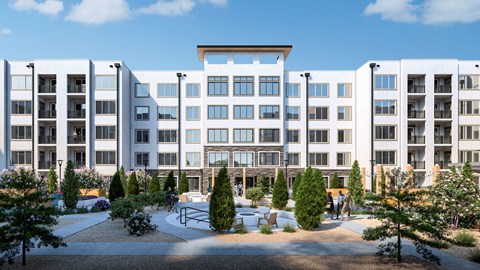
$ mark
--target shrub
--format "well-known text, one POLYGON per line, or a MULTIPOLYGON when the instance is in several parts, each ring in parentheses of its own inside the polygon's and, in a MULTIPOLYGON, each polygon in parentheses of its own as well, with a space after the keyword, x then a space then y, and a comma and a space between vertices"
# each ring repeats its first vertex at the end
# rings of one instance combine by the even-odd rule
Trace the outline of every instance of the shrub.
POLYGON ((76 209, 66 208, 60 213, 63 215, 68 215, 75 214, 75 210, 76 209))
POLYGON ((95 204, 94 206, 98 207, 100 210, 105 211, 109 209, 111 205, 110 202, 109 202, 105 200, 98 200, 95 204))
POLYGON ((138 203, 144 207, 148 206, 153 205, 153 203, 151 199, 152 197, 148 194, 141 193, 143 194, 134 195, 130 196, 134 201, 138 203))
POLYGON ((122 165, 119 170, 119 174, 123 189, 124 189, 124 194, 127 194, 128 192, 128 178, 125 173, 124 167, 122 165))
POLYGON ((228 173, 226 168, 223 168, 219 171, 211 197, 210 204, 210 210, 209 215, 211 226, 214 231, 223 232, 229 230, 232 226, 235 220, 235 208, 231 186, 228 177, 228 173))
POLYGON ((77 177, 74 172, 73 165, 72 161, 68 160, 66 168, 65 171, 65 180, 63 181, 61 190, 64 192, 64 197, 63 195, 65 206, 68 208, 75 209, 79 198, 80 193, 79 188, 79 183, 77 177))
POLYGON ((461 231, 457 233, 454 238, 454 243, 459 246, 471 247, 475 246, 476 240, 475 236, 471 233, 465 231, 461 231))
POLYGON ((235 203, 235 208, 243 208, 243 204, 239 203, 237 203, 236 205, 235 203))
POLYGON ((428 245, 434 248, 441 249, 445 249, 449 247, 449 246, 448 242, 441 240, 433 240, 429 242, 428 245))
POLYGON ((246 225, 244 224, 237 224, 235 227, 236 233, 240 234, 244 234, 248 233, 248 230, 246 225))
POLYGON ((296 228, 292 225, 290 223, 286 223, 283 228, 283 232, 292 233, 296 232, 296 228))
POLYGON ((157 225, 153 224, 151 224, 151 216, 148 214, 135 210, 128 220, 128 230, 130 234, 134 234, 137 236, 141 236, 146 232, 154 231, 157 227, 157 225))
POLYGON ((336 172, 335 172, 332 179, 330 187, 333 188, 343 188, 343 186, 339 179, 339 178, 336 172))
POLYGON ((74 170, 78 180, 79 186, 83 191, 83 196, 87 196, 87 194, 91 191, 95 189, 102 189, 106 188, 107 184, 107 179, 102 176, 97 170, 93 169, 81 168, 83 169, 78 169, 74 170))
POLYGON ((467 253, 468 259, 474 262, 479 263, 480 263, 480 249, 476 248, 472 250, 471 250, 467 253))
POLYGON ((273 233, 272 228, 270 225, 261 225, 260 229, 260 233, 268 235, 273 233))
POLYGON ((364 191, 362 182, 361 178, 362 178, 360 171, 359 165, 357 160, 355 160, 355 161, 350 172, 348 182, 348 189, 350 193, 352 200, 352 204, 357 205, 363 206, 364 204, 364 191))
POLYGON ((143 208, 141 204, 137 202, 136 202, 131 198, 120 198, 115 201, 111 204, 111 208, 110 219, 115 220, 113 219, 119 218, 123 219, 124 223, 124 227, 126 227, 128 220, 132 214, 136 211, 140 212, 144 209, 143 208))
POLYGON ((274 207, 278 209, 284 209, 286 206, 288 202, 288 189, 285 177, 284 176, 283 170, 279 170, 273 189, 273 195, 272 202, 274 207))
POLYGON ((150 202, 152 207, 155 205, 157 205, 157 210, 159 206, 161 206, 165 205, 166 193, 167 192, 159 191, 158 192, 151 194, 149 194, 150 198, 150 202))
POLYGON ((174 178, 173 171, 170 171, 167 177, 167 178, 164 183, 163 191, 168 191, 168 187, 170 187, 172 192, 176 186, 176 183, 174 178))
POLYGON ((138 195, 139 193, 139 185, 137 180, 136 173, 134 172, 132 172, 129 177, 127 192, 129 196, 132 195, 138 195))
POLYGON ((270 182, 270 178, 265 175, 263 175, 260 177, 260 181, 257 183, 257 187, 261 188, 264 194, 269 194, 271 193, 270 182))
POLYGON ((248 207, 253 208, 257 208, 257 206, 253 204, 249 204, 251 205, 248 207))
POLYGON ((179 190, 178 188, 179 194, 181 194, 189 192, 189 183, 185 172, 183 172, 181 176, 180 182, 179 185, 179 190))
POLYGON ((75 214, 85 214, 89 213, 89 212, 88 208, 84 207, 83 207, 73 210, 77 213, 75 214))
POLYGON ((297 195, 298 188, 301 182, 302 178, 302 173, 300 172, 298 172, 295 177, 294 184, 293 182, 292 194, 294 201, 296 198, 296 193, 297 195))
POLYGON ((249 189, 248 188, 246 195, 246 199, 250 199, 251 201, 251 205, 256 205, 256 201, 257 202, 264 198, 264 194, 261 188, 257 187, 253 187, 249 189))
POLYGON ((378 196, 372 192, 366 192, 365 195, 365 199, 367 200, 374 201, 378 201, 378 196))
POLYGON ((90 213, 97 213, 102 211, 100 208, 94 205, 95 206, 92 206, 91 210, 90 208, 90 213))
POLYGON ((288 212, 290 212, 294 211, 294 208, 292 207, 287 206, 287 208, 286 206, 284 210, 288 212))
POLYGON ((306 230, 311 230, 317 227, 321 223, 325 209, 327 199, 327 195, 322 173, 319 169, 314 171, 310 166, 305 171, 302 177, 302 180, 296 194, 295 214, 299 226, 306 230))
POLYGON ((124 189, 121 181, 120 174, 119 172, 116 172, 113 177, 110 185, 109 192, 109 200, 113 203, 116 199, 125 197, 124 189))
POLYGON ((54 193, 57 189, 57 179, 58 177, 55 171, 55 169, 53 165, 51 165, 49 171, 47 178, 47 187, 48 191, 50 194, 54 193))
POLYGON ((150 183, 148 190, 149 195, 150 194, 153 194, 159 192, 160 190, 160 182, 158 178, 158 173, 156 172, 155 171, 152 175, 150 183))

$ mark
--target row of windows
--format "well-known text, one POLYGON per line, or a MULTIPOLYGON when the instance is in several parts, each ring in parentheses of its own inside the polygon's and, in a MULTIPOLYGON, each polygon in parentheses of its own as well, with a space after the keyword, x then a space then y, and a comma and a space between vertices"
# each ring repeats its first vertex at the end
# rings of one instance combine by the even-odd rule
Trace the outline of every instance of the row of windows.
MULTIPOLYGON (((31 165, 32 162, 31 157, 31 151, 12 151, 11 154, 11 159, 10 161, 11 165, 31 165)), ((96 151, 95 154, 95 164, 100 165, 112 165, 116 163, 116 152, 114 151, 96 151)))

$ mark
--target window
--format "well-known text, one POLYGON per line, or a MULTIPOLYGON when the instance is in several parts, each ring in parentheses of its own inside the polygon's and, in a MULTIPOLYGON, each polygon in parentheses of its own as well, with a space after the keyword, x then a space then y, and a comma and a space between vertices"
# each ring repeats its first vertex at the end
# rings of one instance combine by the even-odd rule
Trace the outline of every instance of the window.
POLYGON ((209 105, 208 108, 208 119, 228 119, 228 106, 226 105, 209 105))
POLYGON ((96 101, 96 114, 99 115, 112 115, 116 114, 116 106, 115 101, 96 101))
POLYGON ((351 121, 351 107, 349 106, 340 106, 342 107, 337 107, 337 120, 351 121))
POLYGON ((200 142, 200 130, 198 129, 187 129, 186 132, 186 143, 191 144, 199 144, 200 142))
POLYGON ((299 143, 300 141, 300 130, 287 130, 287 142, 290 143, 299 143))
POLYGON ((11 162, 10 160, 11 165, 24 165, 31 164, 31 151, 11 151, 11 162))
POLYGON ((160 107, 159 105, 158 110, 158 120, 176 120, 177 118, 177 107, 160 107))
POLYGON ((189 167, 196 167, 200 166, 200 157, 201 153, 199 152, 187 152, 186 155, 186 166, 189 167))
POLYGON ((300 164, 300 153, 288 153, 288 165, 291 166, 299 166, 300 164))
POLYGON ((254 112, 253 114, 254 106, 248 105, 235 105, 234 108, 234 119, 253 119, 254 117, 254 112))
POLYGON ((97 140, 114 140, 116 137, 116 126, 96 126, 96 130, 95 135, 97 140))
POLYGON ((396 113, 396 101, 394 100, 376 100, 375 103, 375 114, 378 115, 395 115, 396 113))
POLYGON ((189 191, 194 192, 200 192, 200 177, 187 177, 187 179, 189 187, 189 191))
POLYGON ((385 150, 383 151, 375 151, 375 158, 376 156, 375 162, 376 164, 387 165, 395 165, 396 163, 396 151, 393 151, 385 150))
POLYGON ((286 97, 300 97, 300 84, 287 83, 286 86, 286 97))
POLYGON ((260 79, 260 95, 279 95, 279 80, 280 80, 278 76, 260 76, 259 81, 260 79))
POLYGON ((234 142, 239 143, 250 143, 254 142, 254 140, 253 129, 234 129, 234 142))
POLYGON ((189 97, 200 97, 200 84, 187 84, 186 86, 187 92, 186 96, 189 97))
POLYGON ((208 129, 208 142, 215 142, 228 143, 228 129, 208 129))
POLYGON ((328 129, 325 129, 321 130, 309 130, 309 142, 312 143, 328 143, 329 141, 329 131, 328 129))
POLYGON ((260 129, 259 131, 260 137, 259 135, 260 141, 261 142, 279 142, 279 129, 260 129))
POLYGON ((176 97, 177 95, 177 84, 167 84, 159 83, 161 84, 157 84, 157 96, 160 97, 176 97))
POLYGON ((135 166, 139 167, 140 166, 144 166, 146 163, 148 166, 149 162, 149 153, 144 152, 142 153, 135 153, 135 166))
POLYGON ((140 98, 145 97, 149 97, 149 84, 142 84, 138 83, 137 85, 136 83, 135 96, 135 97, 140 98))
POLYGON ((11 139, 14 140, 30 140, 31 138, 31 126, 11 126, 11 139))
POLYGON ((139 144, 142 143, 149 143, 149 129, 136 129, 135 132, 135 143, 139 144))
POLYGON ((286 109, 286 116, 287 120, 299 120, 300 118, 300 107, 295 107, 287 106, 286 109))
POLYGON ((32 77, 29 75, 12 75, 11 78, 11 90, 31 90, 32 84, 32 77))
POLYGON ((350 166, 350 152, 344 152, 342 153, 337 153, 337 166, 350 166))
POLYGON ((95 78, 95 84, 96 90, 115 90, 116 88, 116 76, 114 75, 97 75, 95 78))
POLYGON ((209 151, 208 156, 209 167, 228 167, 228 152, 210 152, 209 151))
POLYGON ((396 88, 396 76, 394 75, 376 75, 375 78, 375 89, 378 90, 395 90, 396 88))
POLYGON ((31 106, 31 101, 27 101, 23 100, 21 101, 12 101, 11 104, 12 104, 11 111, 12 114, 24 115, 28 115, 31 114, 32 107, 31 106))
POLYGON ((480 75, 462 75, 464 76, 459 76, 459 89, 462 90, 479 90, 480 88, 480 75))
POLYGON ((350 129, 340 129, 338 130, 337 131, 337 142, 340 143, 350 144, 351 142, 351 134, 352 130, 350 129))
POLYGON ((234 95, 253 95, 253 82, 254 80, 252 76, 235 76, 234 79, 234 95))
POLYGON ((329 84, 327 83, 312 83, 310 84, 309 85, 309 97, 328 97, 329 95, 329 84))
POLYGON ((309 107, 309 119, 312 120, 327 120, 329 119, 328 112, 328 107, 309 107))
POLYGON ((144 121, 149 120, 149 107, 147 106, 136 106, 135 109, 135 120, 138 121, 144 121))
POLYGON ((189 121, 196 121, 200 120, 200 107, 186 107, 186 120, 189 121))
POLYGON ((177 141, 177 130, 158 130, 158 143, 176 143, 177 141))
POLYGON ((396 126, 391 126, 388 125, 384 126, 375 126, 375 140, 396 140, 396 126))
POLYGON ((342 98, 347 98, 351 97, 351 94, 352 84, 348 83, 340 83, 338 84, 337 85, 337 97, 342 98))
POLYGON ((209 76, 208 79, 208 95, 220 95, 224 96, 228 95, 228 77, 226 76, 209 76))
POLYGON ((252 152, 235 152, 234 155, 234 167, 247 167, 249 168, 254 167, 254 153, 252 152))
POLYGON ((474 125, 470 126, 460 126, 460 140, 480 140, 480 126, 478 125, 474 125))
POLYGON ((279 162, 280 153, 278 152, 259 152, 259 166, 279 166, 280 163, 279 162))
POLYGON ((95 151, 96 159, 95 163, 98 165, 112 165, 116 164, 116 152, 114 151, 95 151))
POLYGON ((177 165, 177 153, 158 153, 158 166, 173 166, 177 165))
POLYGON ((309 153, 309 165, 314 166, 328 166, 328 153, 309 153))
POLYGON ((480 162, 480 151, 468 151, 462 150, 464 151, 458 151, 460 152, 459 156, 460 162, 464 163, 464 162, 468 161, 473 162, 480 162))
POLYGON ((262 105, 260 106, 259 107, 259 115, 260 119, 279 119, 279 106, 277 105, 262 105))
POLYGON ((480 100, 464 100, 460 101, 460 114, 463 115, 480 115, 480 100))

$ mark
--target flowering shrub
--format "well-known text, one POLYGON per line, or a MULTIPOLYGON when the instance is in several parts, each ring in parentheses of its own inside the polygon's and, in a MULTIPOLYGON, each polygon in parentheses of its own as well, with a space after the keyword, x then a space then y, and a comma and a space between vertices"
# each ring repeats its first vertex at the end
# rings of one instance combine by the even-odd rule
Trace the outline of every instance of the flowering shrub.
POLYGON ((84 193, 83 196, 86 196, 91 190, 98 189, 103 189, 107 187, 109 181, 107 177, 103 177, 97 170, 93 169, 82 168, 80 169, 76 169, 74 170, 75 174, 78 178, 78 180, 80 188, 84 189, 84 193))
POLYGON ((128 221, 131 215, 136 211, 140 211, 144 208, 143 207, 140 203, 136 202, 131 198, 122 198, 115 200, 112 204, 110 216, 109 218, 113 220, 117 218, 119 218, 123 219, 124 223, 124 227, 126 227, 128 223, 128 221))
POLYGON ((157 225, 153 224, 151 224, 151 216, 148 214, 135 210, 133 214, 130 217, 128 223, 128 230, 131 234, 135 234, 136 236, 140 236, 144 234, 146 232, 154 231, 157 227, 157 225))
POLYGON ((95 206, 99 208, 100 210, 104 211, 110 208, 110 203, 106 200, 98 200, 95 204, 95 206))

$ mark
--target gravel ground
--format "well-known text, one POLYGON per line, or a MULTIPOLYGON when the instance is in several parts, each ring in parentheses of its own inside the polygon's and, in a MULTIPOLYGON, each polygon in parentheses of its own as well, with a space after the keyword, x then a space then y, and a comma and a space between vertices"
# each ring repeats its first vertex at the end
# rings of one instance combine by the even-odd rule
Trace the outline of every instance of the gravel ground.
POLYGON ((63 219, 58 219, 58 223, 55 227, 54 225, 54 229, 59 229, 72 224, 82 221, 86 220, 86 218, 78 219, 80 218, 61 218, 63 219))
POLYGON ((380 221, 376 219, 370 219, 366 218, 364 219, 360 219, 350 220, 352 221, 363 225, 369 227, 375 227, 381 225, 381 221, 380 221))
POLYGON ((384 257, 368 256, 244 256, 240 257, 236 256, 31 256, 27 258, 27 266, 22 268, 20 258, 17 258, 14 265, 6 267, 9 269, 30 269, 34 270, 51 269, 63 269, 68 268, 69 270, 84 269, 196 269, 231 269, 240 270, 265 269, 284 270, 295 269, 334 269, 339 270, 343 269, 368 270, 384 269, 388 270, 407 269, 411 270, 430 269, 442 269, 431 264, 425 262, 412 256, 408 256, 404 258, 404 262, 399 264, 393 259, 384 257))

